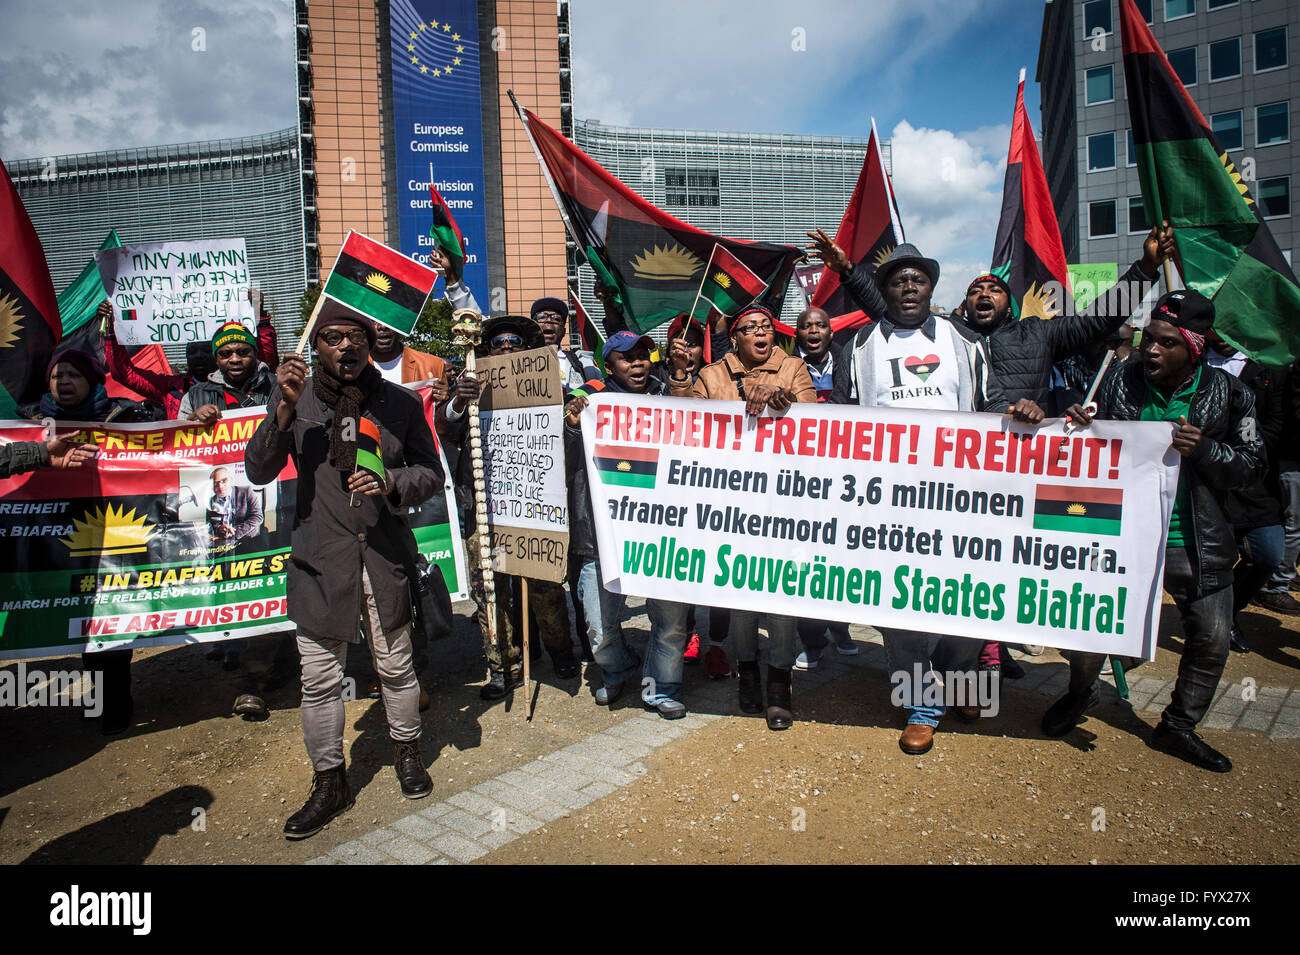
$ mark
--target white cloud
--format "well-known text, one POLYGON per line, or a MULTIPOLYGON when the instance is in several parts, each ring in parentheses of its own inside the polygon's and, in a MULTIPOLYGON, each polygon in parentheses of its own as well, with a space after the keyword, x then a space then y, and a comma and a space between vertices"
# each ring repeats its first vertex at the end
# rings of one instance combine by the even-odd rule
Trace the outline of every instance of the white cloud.
POLYGON ((943 129, 917 128, 905 120, 897 124, 892 133, 892 179, 908 241, 939 262, 942 271, 933 302, 951 308, 959 302, 971 277, 989 267, 1000 209, 1009 126, 983 127, 974 131, 958 133, 943 129))
POLYGON ((616 124, 681 128, 784 132, 796 131, 809 114, 836 109, 859 136, 869 117, 869 102, 897 102, 906 96, 905 76, 964 25, 982 15, 980 7, 965 0, 932 0, 910 6, 893 0, 824 0, 818 3, 791 4, 782 0, 747 0, 743 3, 696 0, 659 0, 655 5, 607 0, 572 0, 570 8, 579 116, 616 124), (862 77, 870 77, 870 88, 863 88, 862 77))
POLYGON ((114 147, 243 136, 296 124, 293 7, 287 0, 134 0, 109 4, 7 0, 5 30, 0 36, 0 156, 19 158, 98 150, 114 147))

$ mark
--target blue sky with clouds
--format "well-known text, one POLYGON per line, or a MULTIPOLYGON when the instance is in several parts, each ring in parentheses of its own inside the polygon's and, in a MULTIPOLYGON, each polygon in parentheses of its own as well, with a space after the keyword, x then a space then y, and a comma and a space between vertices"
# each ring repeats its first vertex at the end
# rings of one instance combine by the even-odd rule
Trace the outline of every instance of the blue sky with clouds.
MULTIPOLYGON (((882 135, 894 141, 895 186, 908 237, 945 265, 936 300, 952 305, 963 277, 987 267, 996 225, 1017 72, 1028 68, 1026 99, 1035 130, 1041 125, 1034 77, 1043 4, 1039 0, 693 0, 571 0, 576 115, 624 125, 864 136, 874 113, 882 135)), ((0 34, 0 156, 8 159, 246 135, 296 124, 291 0, 5 0, 6 26, 0 34)))

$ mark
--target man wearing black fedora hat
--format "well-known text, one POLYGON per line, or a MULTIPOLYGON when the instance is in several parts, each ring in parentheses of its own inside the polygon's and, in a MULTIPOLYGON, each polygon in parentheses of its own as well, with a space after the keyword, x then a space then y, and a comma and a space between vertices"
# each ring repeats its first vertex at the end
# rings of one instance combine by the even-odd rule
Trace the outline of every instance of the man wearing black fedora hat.
MULTIPOLYGON (((851 338, 833 367, 833 403, 969 412, 1007 408, 999 395, 989 396, 987 358, 982 343, 969 339, 949 317, 932 314, 929 302, 940 273, 937 261, 924 257, 914 245, 903 243, 878 267, 874 279, 879 289, 874 297, 863 292, 864 283, 871 281, 859 267, 842 274, 842 283, 867 312, 883 297, 883 314, 851 338)), ((932 747, 934 731, 945 711, 944 705, 928 706, 925 685, 915 685, 913 674, 921 672, 925 682, 934 681, 938 672, 963 673, 974 669, 981 643, 973 639, 881 627, 894 687, 911 687, 899 697, 908 714, 908 723, 900 739, 900 747, 909 754, 925 753, 932 747)), ((964 706, 963 715, 978 715, 978 707, 964 706)))
MULTIPOLYGON (((1178 675, 1171 697, 1149 744, 1205 769, 1228 773, 1232 763, 1193 732, 1212 702, 1229 653, 1233 598, 1233 566, 1237 558, 1234 531, 1224 511, 1226 491, 1251 486, 1264 476, 1266 465, 1263 441, 1257 426, 1253 393, 1235 377, 1205 363, 1205 337, 1214 320, 1214 304, 1194 290, 1176 290, 1161 297, 1142 336, 1140 357, 1110 368, 1096 395, 1097 417, 1114 420, 1167 421, 1174 425, 1171 446, 1182 458, 1176 495, 1167 535, 1163 583, 1182 616, 1184 641, 1178 675)), ((1071 654, 1069 691, 1045 712, 1042 731, 1052 737, 1065 736, 1100 699, 1097 680, 1105 655, 1075 651, 1071 654)), ((1086 425, 1093 418, 1076 404, 1069 415, 1086 425)))

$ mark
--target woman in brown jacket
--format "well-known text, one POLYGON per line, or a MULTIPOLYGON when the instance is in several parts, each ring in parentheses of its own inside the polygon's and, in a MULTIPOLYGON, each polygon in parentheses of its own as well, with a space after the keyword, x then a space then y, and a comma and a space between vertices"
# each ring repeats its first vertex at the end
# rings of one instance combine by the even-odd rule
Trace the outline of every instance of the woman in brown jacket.
MULTIPOLYGON (((804 362, 776 347, 772 313, 760 306, 750 306, 731 320, 729 331, 734 351, 703 368, 693 381, 687 370, 689 357, 683 348, 670 348, 670 394, 679 397, 745 401, 747 414, 782 413, 794 402, 817 402, 816 390, 804 362)), ((794 721, 791 706, 791 670, 795 657, 796 622, 793 617, 768 613, 765 617, 769 638, 766 721, 770 730, 788 729, 794 721)), ((758 665, 758 612, 732 609, 731 628, 739 671, 739 705, 744 713, 758 713, 764 709, 758 665)))

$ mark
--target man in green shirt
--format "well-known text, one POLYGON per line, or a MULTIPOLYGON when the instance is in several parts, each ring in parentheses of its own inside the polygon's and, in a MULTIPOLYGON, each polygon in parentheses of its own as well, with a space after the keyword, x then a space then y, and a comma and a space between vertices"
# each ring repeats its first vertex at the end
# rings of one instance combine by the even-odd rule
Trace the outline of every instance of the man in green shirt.
MULTIPOLYGON (((1164 588, 1173 598, 1182 618, 1185 642, 1172 698, 1150 740, 1150 745, 1208 770, 1230 772, 1232 763, 1193 732, 1211 704, 1228 655, 1232 616, 1232 568, 1237 556, 1233 529, 1224 512, 1225 491, 1255 484, 1265 471, 1264 447, 1256 424, 1254 395, 1234 377, 1204 363, 1205 337, 1214 320, 1214 304, 1194 290, 1179 290, 1165 294, 1154 307, 1137 359, 1112 368, 1096 394, 1097 417, 1115 420, 1167 421, 1174 425, 1171 446, 1182 458, 1165 557, 1164 588)), ((1041 726, 1047 736, 1065 736, 1100 699, 1097 679, 1105 656, 1073 651, 1069 690, 1045 714, 1041 726)), ((1070 409, 1071 416, 1086 424, 1093 419, 1077 404, 1070 409)))

